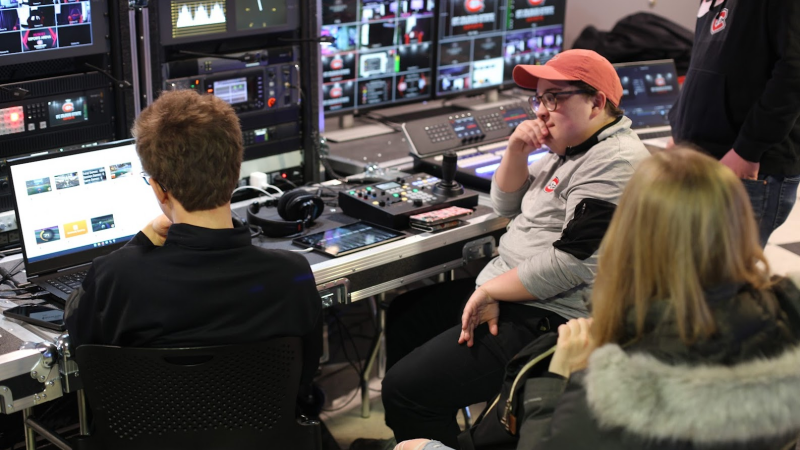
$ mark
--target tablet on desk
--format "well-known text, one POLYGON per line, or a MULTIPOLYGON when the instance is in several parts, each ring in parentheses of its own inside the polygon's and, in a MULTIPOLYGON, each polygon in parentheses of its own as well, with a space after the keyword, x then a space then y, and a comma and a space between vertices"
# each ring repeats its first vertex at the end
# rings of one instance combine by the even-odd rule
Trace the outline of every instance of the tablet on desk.
POLYGON ((292 239, 293 244, 308 248, 333 256, 344 256, 362 250, 404 238, 405 234, 397 231, 364 222, 359 222, 317 233, 292 239))

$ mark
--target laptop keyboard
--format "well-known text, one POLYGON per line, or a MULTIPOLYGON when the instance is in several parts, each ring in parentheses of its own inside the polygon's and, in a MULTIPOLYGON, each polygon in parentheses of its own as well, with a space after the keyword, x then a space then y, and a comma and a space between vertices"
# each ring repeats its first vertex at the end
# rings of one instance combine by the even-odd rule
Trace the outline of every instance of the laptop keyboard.
POLYGON ((641 140, 648 139, 664 137, 669 137, 672 135, 671 130, 666 130, 664 131, 657 132, 641 133, 637 133, 639 137, 641 140))
POLYGON ((52 285, 66 294, 70 294, 80 286, 88 271, 88 269, 83 271, 73 273, 53 278, 47 281, 52 285))

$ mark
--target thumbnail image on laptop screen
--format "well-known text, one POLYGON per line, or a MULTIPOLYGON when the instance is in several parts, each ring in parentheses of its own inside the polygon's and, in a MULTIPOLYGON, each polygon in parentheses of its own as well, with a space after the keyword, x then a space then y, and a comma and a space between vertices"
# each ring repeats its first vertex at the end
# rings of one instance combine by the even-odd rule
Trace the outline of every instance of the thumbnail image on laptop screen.
POLYGON ((141 177, 142 168, 133 143, 88 151, 66 152, 30 162, 12 163, 10 167, 22 239, 28 263, 34 263, 75 253, 123 243, 130 239, 150 221, 161 213, 152 190, 141 177))

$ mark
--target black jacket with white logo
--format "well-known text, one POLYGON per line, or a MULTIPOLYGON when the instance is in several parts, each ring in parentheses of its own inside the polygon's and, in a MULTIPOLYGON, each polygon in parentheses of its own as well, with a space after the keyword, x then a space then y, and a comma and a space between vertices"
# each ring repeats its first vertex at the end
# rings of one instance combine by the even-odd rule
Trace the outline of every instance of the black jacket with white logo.
POLYGON ((800 175, 800 62, 800 3, 796 0, 701 0, 690 67, 679 99, 670 112, 670 120, 676 142, 689 142, 699 146, 718 159, 732 148, 746 160, 761 163, 760 173, 775 175, 800 175))

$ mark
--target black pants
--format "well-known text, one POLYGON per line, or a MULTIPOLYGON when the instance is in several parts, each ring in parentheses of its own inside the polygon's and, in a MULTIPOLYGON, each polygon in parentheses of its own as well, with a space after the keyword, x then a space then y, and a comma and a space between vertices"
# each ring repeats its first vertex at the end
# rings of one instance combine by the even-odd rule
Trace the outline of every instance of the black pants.
POLYGON ((387 313, 387 365, 389 369, 383 382, 382 393, 386 422, 393 431, 398 441, 416 438, 436 439, 453 448, 458 448, 457 436, 460 431, 456 419, 457 412, 462 407, 489 400, 500 391, 506 363, 520 350, 543 332, 555 329, 567 320, 544 309, 509 302, 500 302, 499 336, 490 335, 486 323, 476 328, 473 348, 457 344, 461 329, 460 320, 464 304, 474 290, 474 279, 439 284, 404 294, 394 300, 387 313))

